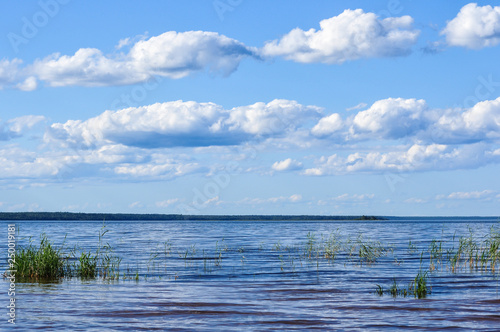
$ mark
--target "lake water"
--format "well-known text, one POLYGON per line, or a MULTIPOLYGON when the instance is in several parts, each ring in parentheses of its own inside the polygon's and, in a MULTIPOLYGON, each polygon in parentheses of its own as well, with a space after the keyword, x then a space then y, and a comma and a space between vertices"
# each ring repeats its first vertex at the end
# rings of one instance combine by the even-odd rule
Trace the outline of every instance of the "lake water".
MULTIPOLYGON (((117 278, 82 280, 75 277, 53 282, 16 282, 16 328, 23 330, 99 331, 114 330, 149 331, 160 330, 243 331, 284 330, 378 330, 383 329, 499 331, 500 327, 500 261, 493 272, 490 266, 473 268, 463 259, 451 270, 448 258, 459 246, 461 237, 475 240, 478 245, 500 227, 498 219, 422 219, 414 218, 410 220, 394 220, 375 222, 209 222, 186 221, 178 222, 107 222, 102 244, 109 244, 113 251, 107 253, 121 258, 117 278), (427 271, 430 294, 420 299, 412 295, 394 297, 387 293, 381 296, 376 293, 377 284, 388 290, 396 278, 399 287, 407 287, 419 271, 427 271), (431 260, 433 240, 442 246, 442 256, 431 260), (375 256, 360 256, 361 245, 374 249, 375 256), (325 257, 327 245, 334 249, 335 257, 325 257)), ((56 246, 63 245, 66 252, 96 251, 103 222, 25 222, 1 222, 4 236, 0 249, 2 253, 1 270, 6 270, 7 242, 7 224, 16 224, 17 246, 26 245, 30 236, 38 246, 40 234, 45 233, 56 246)), ((0 299, 3 309, 0 327, 9 327, 7 312, 9 283, 5 278, 1 284, 0 299)))

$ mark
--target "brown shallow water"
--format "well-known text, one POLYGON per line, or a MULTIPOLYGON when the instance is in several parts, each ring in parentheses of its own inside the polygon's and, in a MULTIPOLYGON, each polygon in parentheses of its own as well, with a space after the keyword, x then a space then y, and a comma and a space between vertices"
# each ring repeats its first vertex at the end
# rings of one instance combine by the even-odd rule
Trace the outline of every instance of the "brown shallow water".
MULTIPOLYGON (((16 282, 16 328, 23 330, 103 331, 110 330, 152 331, 157 330, 249 331, 276 330, 378 330, 382 329, 499 331, 500 322, 500 271, 471 269, 466 265, 453 272, 444 264, 429 272, 431 292, 426 298, 381 296, 375 293, 377 283, 388 289, 395 277, 402 287, 407 285, 420 270, 429 268, 429 247, 433 239, 440 240, 445 248, 452 248, 461 236, 470 236, 470 229, 478 243, 498 225, 497 220, 469 219, 463 220, 440 220, 419 219, 384 222, 195 222, 108 222, 106 240, 114 249, 114 254, 122 258, 119 280, 67 278, 56 282, 16 282), (356 242, 360 235, 365 243, 379 242, 387 251, 373 262, 364 261, 355 254, 342 249, 333 261, 314 253, 310 255, 305 251, 310 244, 318 245, 332 234, 336 234, 343 248, 356 242)), ((88 222, 19 222, 20 245, 44 232, 56 245, 64 242, 68 250, 76 245, 78 250, 94 250, 102 223, 88 222)), ((4 280, 0 303, 7 304, 9 300, 7 294, 8 283, 4 280)), ((1 327, 8 327, 6 309, 1 327)), ((5 244, 0 250, 7 252, 5 244)))

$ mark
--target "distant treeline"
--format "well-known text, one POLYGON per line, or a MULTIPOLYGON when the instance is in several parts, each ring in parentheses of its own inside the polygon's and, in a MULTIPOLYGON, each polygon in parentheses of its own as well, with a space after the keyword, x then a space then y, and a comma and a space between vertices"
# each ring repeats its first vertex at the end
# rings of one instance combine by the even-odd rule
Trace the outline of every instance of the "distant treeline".
POLYGON ((46 221, 50 220, 61 221, 147 221, 167 221, 186 220, 209 221, 294 221, 311 220, 315 221, 342 220, 386 220, 385 218, 373 216, 334 216, 312 215, 193 215, 171 214, 134 214, 112 213, 81 213, 59 212, 0 212, 0 220, 35 220, 46 221))

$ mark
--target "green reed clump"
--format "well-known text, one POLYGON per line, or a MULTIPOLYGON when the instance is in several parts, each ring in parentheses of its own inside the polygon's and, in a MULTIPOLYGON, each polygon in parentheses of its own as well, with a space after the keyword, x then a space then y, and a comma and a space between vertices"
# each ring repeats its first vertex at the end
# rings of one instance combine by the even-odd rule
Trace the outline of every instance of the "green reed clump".
POLYGON ((483 265, 487 266, 487 262, 490 261, 490 268, 492 272, 495 272, 497 262, 500 262, 500 231, 495 230, 493 226, 492 226, 488 237, 485 241, 485 245, 482 254, 482 259, 483 265))
POLYGON ((369 264, 376 263, 377 259, 387 254, 388 249, 383 246, 380 242, 372 241, 363 241, 362 235, 359 235, 356 242, 350 244, 349 253, 351 257, 353 253, 357 252, 359 259, 360 264, 366 263, 369 264))
POLYGON ((440 241, 433 239, 429 247, 430 257, 432 261, 434 259, 441 260, 443 256, 443 250, 442 241, 440 241))
POLYGON ((393 283, 389 289, 388 293, 394 297, 401 296, 405 297, 408 296, 409 292, 407 288, 402 288, 398 287, 398 284, 396 278, 394 278, 393 283))
POLYGON ((112 246, 108 242, 104 243, 104 237, 108 230, 104 223, 99 233, 99 241, 96 255, 97 263, 97 269, 98 275, 104 279, 112 279, 110 280, 118 279, 119 277, 121 258, 115 255, 114 255, 112 246))
POLYGON ((224 245, 224 237, 221 242, 221 245, 219 245, 219 241, 216 241, 215 251, 214 264, 216 267, 221 268, 222 264, 223 254, 222 256, 223 251, 227 251, 228 250, 227 246, 224 245))
POLYGON ((486 272, 489 268, 492 273, 496 273, 496 266, 499 261, 500 263, 500 234, 493 226, 490 230, 490 232, 482 242, 474 237, 473 231, 469 226, 469 236, 463 236, 459 238, 457 250, 453 244, 453 248, 448 250, 449 269, 453 272, 457 272, 462 267, 469 267, 470 270, 480 270, 486 272))
POLYGON ((460 242, 459 246, 460 246, 462 252, 464 253, 465 265, 468 265, 471 270, 474 266, 475 259, 477 255, 478 249, 479 246, 476 244, 473 233, 473 231, 469 226, 469 236, 467 237, 461 237, 459 242, 460 242))
POLYGON ((412 242, 410 238, 409 242, 407 252, 410 254, 414 253, 418 251, 418 248, 415 243, 412 242))
POLYGON ((340 240, 340 236, 338 232, 334 233, 331 233, 329 237, 325 240, 323 244, 324 248, 324 257, 329 260, 331 261, 335 260, 336 257, 339 253, 342 248, 342 244, 340 240))
POLYGON ((426 298, 427 295, 431 294, 431 288, 429 284, 429 280, 428 271, 422 272, 424 271, 420 270, 415 278, 409 283, 408 287, 400 287, 395 277, 393 280, 393 284, 387 289, 384 289, 381 285, 377 284, 376 285, 375 293, 380 296, 382 296, 385 294, 390 295, 395 298, 399 296, 405 297, 409 296, 413 296, 419 299, 426 298))
POLYGON ((393 279, 393 284, 386 290, 384 290, 384 288, 378 284, 376 285, 377 287, 375 292, 377 295, 382 296, 385 294, 391 295, 393 297, 401 296, 405 297, 408 296, 408 289, 404 288, 400 288, 398 285, 396 278, 393 279))
POLYGON ((418 272, 416 276, 409 284, 407 288, 399 287, 396 278, 394 278, 393 283, 389 289, 385 290, 384 291, 383 287, 377 284, 377 289, 376 287, 375 293, 381 296, 385 294, 388 294, 394 297, 401 296, 405 297, 410 296, 420 299, 424 298, 431 293, 432 288, 429 283, 429 271, 423 271, 422 268, 423 258, 424 252, 422 252, 420 256, 420 267, 418 272))
POLYGON ((428 284, 429 277, 428 276, 428 271, 424 272, 420 270, 414 280, 410 283, 409 290, 410 294, 411 294, 420 299, 425 297, 429 294, 431 293, 431 288, 428 284))
POLYGON ((31 243, 26 247, 19 248, 16 254, 15 267, 17 277, 33 279, 54 279, 67 276, 71 274, 67 260, 62 253, 62 249, 54 247, 45 234, 42 234, 39 247, 35 246, 31 243))
POLYGON ((430 268, 429 266, 430 271, 432 271, 436 269, 436 264, 442 265, 442 260, 444 251, 443 247, 443 243, 444 242, 433 239, 430 244, 428 250, 430 254, 430 268))
POLYGON ((79 265, 78 263, 76 270, 78 276, 82 278, 95 278, 97 274, 97 264, 98 260, 97 259, 97 255, 92 255, 90 251, 88 253, 82 252, 80 257, 78 260, 79 265))
POLYGON ((119 266, 122 259, 113 254, 113 249, 108 243, 104 243, 104 235, 108 232, 104 224, 99 233, 99 241, 96 253, 81 251, 79 258, 73 251, 68 254, 63 253, 62 246, 58 248, 53 245, 44 233, 40 236, 40 246, 34 245, 30 239, 28 246, 17 249, 15 265, 16 275, 20 278, 37 279, 55 279, 65 277, 96 278, 98 275, 104 279, 119 279, 119 266), (69 264, 69 259, 75 259, 74 264, 69 264))
POLYGON ((316 237, 314 233, 308 232, 307 237, 307 239, 305 251, 305 257, 306 255, 309 259, 313 257, 313 252, 316 251, 316 252, 319 250, 315 250, 316 244, 316 237))

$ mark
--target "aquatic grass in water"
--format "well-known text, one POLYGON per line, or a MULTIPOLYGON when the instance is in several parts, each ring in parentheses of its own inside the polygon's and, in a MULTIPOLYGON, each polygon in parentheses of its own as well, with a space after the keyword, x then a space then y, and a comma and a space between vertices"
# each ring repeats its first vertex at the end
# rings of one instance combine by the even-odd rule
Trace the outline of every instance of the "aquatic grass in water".
POLYGON ((305 250, 306 256, 310 259, 312 258, 313 254, 314 251, 318 252, 315 249, 316 241, 316 237, 314 233, 308 232, 307 237, 306 247, 305 250))
POLYGON ((479 270, 487 272, 489 265, 489 270, 494 274, 496 270, 496 265, 500 260, 500 233, 492 226, 489 233, 484 241, 480 241, 475 238, 472 228, 469 227, 469 236, 463 236, 459 238, 457 250, 455 247, 455 236, 453 239, 453 247, 447 250, 447 255, 449 264, 449 268, 453 273, 457 272, 462 268, 469 267, 469 270, 479 270))
POLYGON ((351 240, 348 240, 349 257, 352 257, 356 252, 358 255, 360 266, 364 263, 371 264, 376 263, 377 259, 387 254, 390 250, 384 247, 380 242, 376 241, 364 241, 361 233, 357 238, 355 242, 351 240))
MULTIPOLYGON (((194 275, 201 276, 214 276, 223 275, 229 272, 235 277, 239 271, 257 268, 257 274, 270 275, 277 272, 281 275, 286 274, 293 278, 302 278, 315 271, 317 275, 324 272, 331 274, 334 264, 343 263, 345 270, 351 262, 353 269, 370 269, 380 260, 385 264, 390 260, 379 259, 394 252, 395 248, 375 240, 363 238, 364 234, 360 234, 356 237, 343 239, 338 229, 326 235, 308 232, 303 241, 282 244, 278 238, 266 245, 262 242, 255 244, 255 247, 233 243, 231 249, 225 244, 224 239, 215 241, 215 249, 212 244, 201 243, 185 244, 181 247, 174 247, 170 240, 156 244, 152 243, 150 251, 144 261, 137 263, 137 268, 134 272, 128 268, 120 274, 121 258, 116 255, 113 248, 105 239, 108 230, 104 223, 100 230, 96 250, 82 251, 76 254, 76 249, 69 255, 63 254, 62 249, 54 247, 44 234, 39 248, 30 243, 25 252, 19 251, 19 256, 34 257, 38 251, 45 252, 46 257, 60 257, 50 264, 56 267, 53 276, 78 277, 83 279, 102 278, 107 280, 126 279, 135 280, 152 278, 177 280, 194 275), (258 270, 259 265, 263 266, 262 271, 258 270), (73 265, 69 266, 68 261, 72 261, 73 265), (221 263, 227 260, 228 265, 221 263)), ((377 294, 395 296, 424 298, 430 294, 429 280, 436 269, 448 267, 453 273, 468 266, 472 270, 490 271, 494 273, 500 258, 500 234, 493 226, 488 234, 482 238, 475 236, 470 228, 467 235, 452 241, 443 239, 431 241, 427 249, 420 254, 420 267, 414 279, 407 281, 406 286, 401 286, 402 280, 394 279, 392 285, 387 288, 377 285, 377 294)), ((407 248, 403 244, 398 253, 402 250, 406 253, 405 260, 395 259, 394 270, 412 261, 416 247, 410 240, 407 248)), ((33 272, 36 268, 29 267, 18 269, 31 278, 40 278, 41 272, 33 272)), ((18 264, 25 264, 21 258, 18 264)))
POLYGON ((30 244, 24 248, 19 248, 16 254, 15 267, 17 277, 32 279, 55 279, 64 277, 70 274, 68 267, 67 260, 62 253, 62 249, 58 249, 54 247, 45 234, 41 234, 40 245, 37 247, 32 244, 30 239, 30 244))
POLYGON ((121 262, 121 258, 113 254, 113 250, 112 246, 108 242, 104 243, 104 235, 109 231, 104 223, 99 233, 99 239, 96 256, 97 256, 98 268, 98 275, 104 279, 110 279, 114 280, 119 278, 119 267, 121 262))
POLYGON ((393 279, 393 284, 386 290, 380 285, 376 283, 376 288, 375 293, 380 296, 382 296, 385 294, 390 295, 395 298, 399 296, 405 297, 410 296, 414 296, 415 298, 422 299, 427 297, 427 295, 431 294, 431 289, 432 289, 429 285, 429 279, 428 272, 419 271, 416 277, 409 284, 407 288, 403 288, 398 285, 396 278, 393 279))
POLYGON ((97 255, 92 255, 90 251, 88 253, 82 252, 80 258, 78 259, 78 263, 79 263, 76 269, 77 271, 77 275, 82 278, 95 278, 97 274, 97 265, 98 259, 97 255))
MULTIPOLYGON (((75 274, 82 252, 93 258, 97 251, 100 223, 67 225, 62 223, 30 223, 21 233, 30 230, 37 248, 40 243, 39 234, 46 229, 54 249, 59 249, 65 232, 69 232, 62 257, 69 253, 74 279, 43 285, 32 282, 28 285, 19 284, 21 296, 19 306, 24 311, 21 330, 35 330, 54 323, 67 331, 85 328, 100 330, 144 329, 151 330, 176 330, 181 317, 187 329, 208 330, 219 324, 223 327, 245 326, 249 329, 274 330, 376 330, 383 326, 407 326, 420 330, 453 329, 498 330, 498 320, 495 314, 500 294, 498 248, 494 232, 488 233, 491 223, 473 223, 473 270, 469 268, 469 252, 463 239, 456 274, 450 271, 450 260, 459 250, 460 238, 469 239, 470 234, 464 222, 449 224, 441 236, 441 222, 423 222, 375 224, 347 223, 236 223, 174 222, 110 223, 102 242, 113 247, 112 255, 123 257, 120 267, 120 280, 84 279, 75 274), (387 254, 370 263, 362 258, 360 265, 359 242, 368 247, 379 241, 387 254), (221 267, 214 267, 214 261, 220 251, 223 257, 221 267), (432 247, 436 248, 432 261, 437 268, 433 271, 429 270, 432 247), (314 235, 313 246, 308 246, 308 232, 314 235), (221 243, 221 236, 226 236, 228 250, 221 243), (188 265, 178 254, 187 252, 188 265), (273 244, 281 242, 280 251, 273 250, 273 244), (105 303, 105 312, 95 312, 105 303), (494 275, 491 268, 492 261, 496 266, 494 275), (171 239, 171 245, 164 246, 167 239, 171 239), (67 301, 69 293, 75 300, 67 301), (411 248, 409 239, 417 248, 411 248), (192 255, 193 244, 197 252, 192 255), (442 255, 438 264, 439 250, 442 255)), ((27 245, 27 238, 19 237, 18 245, 27 245)))
POLYGON ((431 288, 428 284, 429 277, 428 276, 428 271, 422 272, 424 271, 419 271, 413 282, 410 285, 409 289, 411 294, 420 299, 425 297, 429 294, 431 293, 431 288))
POLYGON ((484 251, 484 256, 485 266, 487 263, 488 257, 490 262, 490 269, 495 273, 496 263, 500 261, 500 231, 496 231, 493 227, 491 227, 488 239, 484 242, 486 243, 484 251))
POLYGON ((418 249, 415 243, 412 242, 410 238, 407 251, 410 254, 412 254, 418 251, 418 249))
POLYGON ((337 230, 335 233, 331 233, 328 239, 324 241, 324 257, 330 261, 334 261, 336 257, 339 253, 342 248, 342 243, 340 239, 340 235, 337 230))
POLYGON ((57 249, 43 232, 40 237, 40 246, 34 246, 30 238, 28 246, 18 248, 15 263, 16 277, 29 280, 51 280, 66 277, 76 276, 82 278, 96 278, 98 275, 104 279, 119 279, 119 266, 122 259, 113 254, 113 250, 109 243, 104 244, 103 239, 107 231, 104 224, 99 233, 99 240, 96 253, 82 251, 77 258, 74 251, 68 254, 63 251, 63 245, 57 249), (73 265, 69 264, 70 259, 76 259, 73 265))

